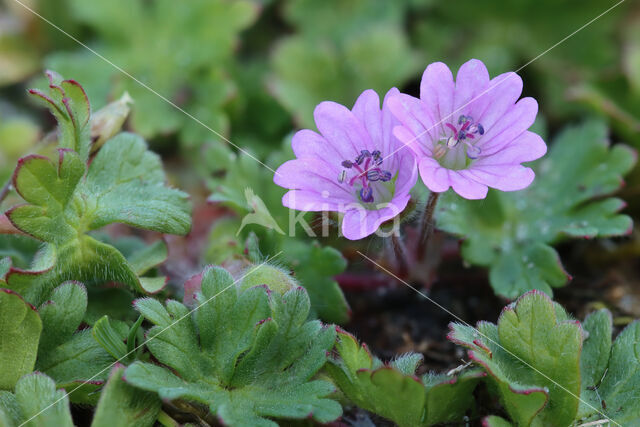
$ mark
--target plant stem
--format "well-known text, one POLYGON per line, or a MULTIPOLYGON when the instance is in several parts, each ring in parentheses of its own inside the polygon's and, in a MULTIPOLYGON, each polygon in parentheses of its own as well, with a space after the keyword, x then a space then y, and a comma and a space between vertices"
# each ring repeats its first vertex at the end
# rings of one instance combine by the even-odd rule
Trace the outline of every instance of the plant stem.
POLYGON ((404 243, 400 237, 398 233, 394 232, 391 236, 391 241, 393 249, 393 252, 398 263, 398 275, 402 277, 406 275, 409 270, 408 254, 404 243))
POLYGON ((420 228, 420 236, 418 241, 419 253, 420 257, 424 254, 428 241, 434 229, 434 225, 433 216, 435 209, 440 193, 431 192, 428 199, 423 215, 421 219, 420 228))
POLYGON ((0 204, 8 194, 11 188, 11 183, 12 183, 11 179, 9 179, 2 188, 1 190, 0 188, 0 204))
POLYGON ((157 420, 157 422, 163 426, 168 427, 175 427, 179 426, 179 423, 173 419, 170 415, 165 412, 161 410, 158 415, 157 420))

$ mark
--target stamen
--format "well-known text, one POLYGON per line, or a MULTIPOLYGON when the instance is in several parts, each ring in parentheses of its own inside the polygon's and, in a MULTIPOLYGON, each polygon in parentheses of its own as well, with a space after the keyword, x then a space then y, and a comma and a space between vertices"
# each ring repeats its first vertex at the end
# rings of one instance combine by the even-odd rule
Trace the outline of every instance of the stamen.
POLYGON ((436 159, 440 159, 441 158, 446 154, 447 150, 443 144, 438 143, 434 148, 433 151, 433 155, 436 159))
POLYGON ((452 137, 439 139, 442 141, 446 141, 446 147, 438 142, 433 149, 433 154, 436 159, 440 159, 446 155, 447 150, 456 147, 459 142, 463 142, 467 146, 466 154, 470 159, 474 159, 478 158, 481 152, 480 148, 473 145, 467 140, 474 140, 477 135, 484 135, 484 127, 479 123, 474 123, 472 116, 459 115, 457 122, 459 129, 451 123, 445 123, 445 126, 449 128, 453 133, 452 137))
POLYGON ((344 168, 340 173, 338 177, 338 182, 342 184, 346 182, 349 186, 354 186, 359 180, 363 186, 358 193, 363 203, 370 203, 374 201, 373 190, 369 184, 377 181, 386 182, 392 180, 392 173, 384 170, 379 167, 383 162, 384 159, 379 150, 374 150, 372 153, 367 150, 361 150, 354 162, 347 160, 342 161, 341 164, 344 168), (347 181, 347 169, 354 168, 357 172, 347 181))
POLYGON ((379 169, 372 169, 374 170, 369 170, 367 173, 367 179, 370 181, 376 181, 380 179, 381 177, 379 169))

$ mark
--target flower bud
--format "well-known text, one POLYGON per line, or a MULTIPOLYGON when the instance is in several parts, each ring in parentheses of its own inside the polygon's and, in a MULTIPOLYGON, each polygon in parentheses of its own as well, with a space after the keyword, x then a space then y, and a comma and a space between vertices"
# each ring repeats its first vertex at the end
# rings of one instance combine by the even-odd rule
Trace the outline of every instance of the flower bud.
POLYGON ((257 286, 266 285, 272 292, 276 292, 282 295, 288 291, 299 286, 298 282, 285 270, 276 266, 268 264, 263 264, 259 266, 252 265, 245 270, 242 275, 242 279, 238 286, 241 291, 257 286))
POLYGON ((95 152, 109 139, 118 133, 121 129, 130 112, 133 100, 126 91, 120 99, 111 103, 91 115, 91 138, 93 142, 92 151, 95 152))

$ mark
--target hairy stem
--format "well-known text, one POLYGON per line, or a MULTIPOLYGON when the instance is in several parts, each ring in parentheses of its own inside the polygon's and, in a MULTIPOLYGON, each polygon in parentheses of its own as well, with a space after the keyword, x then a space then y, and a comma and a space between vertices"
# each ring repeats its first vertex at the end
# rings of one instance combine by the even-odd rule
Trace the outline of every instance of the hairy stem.
POLYGON ((408 253, 404 243, 398 233, 394 232, 391 236, 391 241, 396 261, 397 259, 398 269, 397 274, 402 277, 406 275, 409 270, 408 253))
POLYGON ((2 188, 1 190, 0 188, 0 203, 3 201, 8 194, 11 188, 12 181, 9 179, 2 188))
POLYGON ((435 209, 440 193, 431 192, 428 199, 425 209, 421 219, 420 228, 420 236, 418 242, 418 254, 420 258, 424 255, 429 239, 434 229, 434 222, 433 217, 435 209))

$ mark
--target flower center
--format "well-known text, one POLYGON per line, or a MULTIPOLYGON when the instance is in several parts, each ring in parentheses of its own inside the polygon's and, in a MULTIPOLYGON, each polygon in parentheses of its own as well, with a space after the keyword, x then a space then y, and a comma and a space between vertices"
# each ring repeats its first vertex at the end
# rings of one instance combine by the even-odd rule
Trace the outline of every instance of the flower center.
POLYGON ((484 133, 484 128, 481 123, 476 123, 471 116, 460 115, 456 125, 449 123, 445 123, 445 127, 450 130, 449 136, 445 134, 434 144, 433 155, 442 165, 454 169, 461 169, 467 166, 467 162, 465 156, 472 160, 477 159, 481 153, 481 149, 477 145, 480 138, 484 133))
MULTIPOLYGON (((382 169, 383 158, 380 151, 376 150, 371 153, 367 150, 362 150, 354 161, 348 160, 344 160, 341 164, 344 168, 341 172, 338 178, 338 183, 347 183, 350 187, 359 188, 358 195, 361 201, 365 203, 374 203, 374 187, 372 183, 377 182, 381 182, 385 183, 391 180, 392 176, 391 172, 382 169), (351 178, 347 179, 348 170, 355 172, 351 178)), ((385 188, 376 188, 378 196, 390 192, 385 188)))

